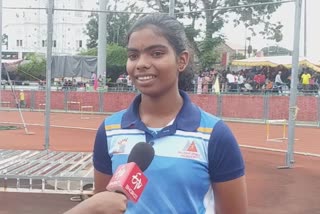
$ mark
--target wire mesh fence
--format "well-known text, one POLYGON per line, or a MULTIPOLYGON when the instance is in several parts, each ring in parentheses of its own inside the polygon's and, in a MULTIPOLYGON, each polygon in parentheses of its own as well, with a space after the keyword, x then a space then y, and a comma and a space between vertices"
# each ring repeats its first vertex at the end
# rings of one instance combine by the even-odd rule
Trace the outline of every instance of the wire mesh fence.
MULTIPOLYGON (((285 95, 258 93, 223 93, 217 94, 211 93, 201 94, 189 92, 192 100, 205 110, 215 115, 228 119, 238 120, 239 119, 250 121, 264 121, 269 120, 284 119, 288 120, 288 116, 289 96, 285 95)), ((133 99, 139 92, 127 86, 117 85, 110 90, 104 91, 84 91, 64 90, 52 91, 51 102, 51 111, 54 112, 60 111, 64 112, 89 113, 112 113, 123 109, 127 107, 133 99)), ((299 95, 297 99, 297 105, 298 109, 296 117, 296 121, 311 125, 320 125, 320 97, 312 95, 299 95)), ((45 111, 45 91, 41 90, 24 90, 25 102, 24 110, 37 111, 45 111)), ((1 109, 16 109, 20 104, 16 102, 15 97, 9 89, 2 92, 3 98, 6 102, 1 109)), ((16 91, 16 96, 19 96, 20 91, 16 91)))

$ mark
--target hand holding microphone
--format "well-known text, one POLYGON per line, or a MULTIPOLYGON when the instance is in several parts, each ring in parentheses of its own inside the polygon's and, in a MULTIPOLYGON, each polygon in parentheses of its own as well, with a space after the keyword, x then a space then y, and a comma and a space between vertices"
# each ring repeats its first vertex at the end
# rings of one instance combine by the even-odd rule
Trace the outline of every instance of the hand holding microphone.
POLYGON ((126 211, 127 203, 127 199, 125 195, 120 194, 112 192, 104 191, 105 192, 100 192, 87 199, 79 204, 68 211, 63 214, 122 214, 126 211))
POLYGON ((129 155, 128 159, 127 164, 120 165, 116 170, 107 187, 107 191, 97 193, 92 196, 63 214, 121 214, 126 211, 127 203, 127 199, 137 202, 141 195, 144 188, 147 183, 148 179, 144 176, 142 172, 149 166, 152 161, 154 157, 154 150, 151 145, 146 143, 140 142, 135 145, 132 149, 129 155))
POLYGON ((108 185, 107 190, 121 193, 125 195, 128 199, 134 202, 137 202, 141 195, 148 181, 145 175, 144 177, 143 171, 146 170, 152 161, 155 153, 153 147, 149 144, 141 142, 135 145, 132 149, 129 155, 128 159, 127 164, 120 165, 115 172, 108 185))

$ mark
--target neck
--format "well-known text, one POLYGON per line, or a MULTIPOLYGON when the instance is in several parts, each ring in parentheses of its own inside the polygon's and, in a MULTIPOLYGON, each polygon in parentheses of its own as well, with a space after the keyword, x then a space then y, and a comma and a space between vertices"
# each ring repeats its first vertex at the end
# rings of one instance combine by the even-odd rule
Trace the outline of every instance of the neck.
POLYGON ((142 100, 139 108, 139 112, 141 119, 147 126, 154 127, 159 127, 164 126, 169 122, 174 119, 180 110, 183 104, 183 99, 179 93, 178 89, 175 93, 169 93, 162 96, 156 98, 144 95, 142 95, 142 100))
POLYGON ((153 97, 142 95, 142 100, 140 106, 140 112, 145 113, 165 116, 167 114, 177 111, 179 111, 183 104, 183 100, 178 90, 174 93, 166 94, 159 97, 153 97))

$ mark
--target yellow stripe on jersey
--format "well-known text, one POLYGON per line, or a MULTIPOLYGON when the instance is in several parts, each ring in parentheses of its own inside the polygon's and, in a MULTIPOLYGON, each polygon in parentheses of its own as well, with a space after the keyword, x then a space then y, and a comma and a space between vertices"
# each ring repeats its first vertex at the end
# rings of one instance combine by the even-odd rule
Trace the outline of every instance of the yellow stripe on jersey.
POLYGON ((120 124, 112 124, 114 125, 109 125, 105 126, 105 130, 106 130, 120 129, 121 128, 120 124))
POLYGON ((208 128, 200 127, 196 130, 199 132, 207 133, 211 133, 213 129, 214 128, 208 128))

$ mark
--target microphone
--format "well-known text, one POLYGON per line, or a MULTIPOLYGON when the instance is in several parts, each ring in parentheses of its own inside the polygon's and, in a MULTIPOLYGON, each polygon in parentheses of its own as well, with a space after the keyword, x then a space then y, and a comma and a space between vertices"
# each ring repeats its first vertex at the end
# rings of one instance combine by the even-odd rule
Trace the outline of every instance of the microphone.
POLYGON ((128 199, 134 202, 137 202, 141 195, 148 181, 147 177, 143 173, 148 167, 152 161, 154 157, 155 153, 154 148, 149 144, 142 142, 138 142, 132 149, 128 157, 127 164, 123 164, 119 166, 116 170, 107 187, 107 190, 121 193, 125 195, 128 199))

